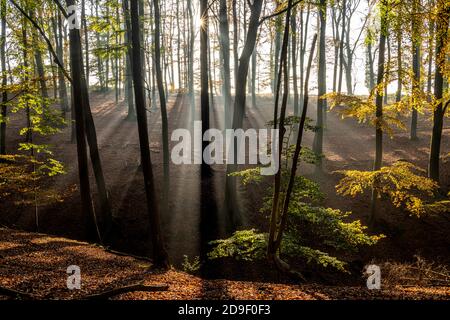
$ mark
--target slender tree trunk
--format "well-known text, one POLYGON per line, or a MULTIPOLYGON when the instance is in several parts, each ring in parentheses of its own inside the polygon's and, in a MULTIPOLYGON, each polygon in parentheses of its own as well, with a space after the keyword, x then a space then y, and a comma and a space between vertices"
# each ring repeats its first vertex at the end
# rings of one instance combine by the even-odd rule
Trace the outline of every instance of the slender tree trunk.
MULTIPOLYGON (((383 95, 380 88, 378 88, 376 98, 376 117, 377 121, 375 138, 376 140, 375 157, 373 170, 376 171, 380 170, 382 166, 383 152, 383 131, 381 126, 381 122, 383 119, 383 95)), ((387 15, 382 13, 381 20, 381 26, 379 46, 378 68, 377 81, 377 86, 384 84, 385 70, 385 63, 386 43, 388 30, 387 25, 387 15)), ((371 224, 375 222, 376 214, 376 208, 378 193, 375 185, 379 182, 375 180, 372 192, 370 219, 371 224)), ((387 0, 383 0, 383 5, 386 5, 387 0)))
POLYGON ((230 47, 229 28, 228 17, 227 0, 220 0, 219 17, 219 38, 221 51, 223 75, 224 114, 225 122, 225 128, 231 128, 231 99, 230 58, 230 47))
POLYGON ((429 26, 429 33, 428 54, 428 61, 427 88, 428 102, 431 102, 432 89, 433 67, 433 61, 434 63, 433 55, 434 53, 435 23, 434 19, 430 19, 429 26))
MULTIPOLYGON (((87 148, 85 136, 86 135, 85 124, 85 111, 83 106, 85 102, 85 98, 83 94, 82 83, 83 66, 82 61, 82 55, 80 31, 74 28, 69 31, 70 45, 70 58, 72 85, 72 93, 76 126, 77 148, 81 200, 82 208, 88 230, 89 237, 93 237, 95 233, 100 237, 96 223, 95 214, 90 189, 87 148)), ((75 4, 75 0, 67 0, 67 7, 75 4)))
POLYGON ((126 52, 125 57, 126 61, 125 66, 125 96, 127 100, 128 110, 127 119, 133 121, 136 119, 136 114, 134 102, 133 84, 132 77, 132 69, 131 36, 131 24, 129 10, 129 0, 124 0, 122 4, 123 8, 125 24, 125 31, 124 36, 126 47, 126 52))
POLYGON ((237 7, 237 0, 232 0, 233 25, 233 51, 234 67, 234 71, 235 91, 237 91, 238 72, 239 64, 239 58, 238 54, 239 40, 238 16, 237 7))
MULTIPOLYGON (((314 144, 314 152, 320 156, 323 152, 323 145, 324 123, 324 113, 326 110, 327 103, 325 99, 321 99, 319 98, 326 94, 326 4, 326 0, 320 0, 319 11, 320 30, 319 39, 319 50, 318 73, 318 91, 317 114, 317 122, 316 124, 318 128, 315 135, 314 144)), ((319 160, 316 167, 318 171, 322 171, 322 162, 323 161, 319 160)))
MULTIPOLYGON (((137 1, 131 1, 131 15, 132 37, 132 56, 133 54, 132 65, 136 108, 141 156, 141 161, 143 172, 149 219, 153 249, 154 261, 155 266, 160 267, 169 268, 169 263, 168 256, 164 246, 160 225, 160 215, 157 196, 156 196, 154 179, 150 152, 147 119, 147 113, 145 103, 144 89, 141 60, 140 26, 139 22, 138 5, 137 1)), ((155 10, 160 8, 155 1, 155 10)))
POLYGON ((188 74, 188 88, 190 101, 192 124, 195 119, 195 102, 194 81, 194 69, 193 71, 194 63, 194 51, 195 35, 193 19, 194 19, 192 9, 192 0, 187 0, 187 8, 189 19, 189 27, 190 31, 189 38, 189 51, 188 74))
MULTIPOLYGON (((448 40, 448 34, 450 11, 450 7, 445 0, 437 0, 438 12, 436 26, 436 63, 435 80, 434 95, 436 100, 442 100, 443 94, 443 86, 444 82, 443 71, 441 67, 438 67, 442 64, 442 60, 447 58, 441 54, 445 49, 445 45, 448 40)), ((440 180, 440 162, 441 144, 444 118, 445 112, 448 107, 448 102, 444 108, 444 103, 441 101, 435 107, 433 117, 433 126, 431 142, 429 166, 429 177, 438 183, 440 180)))
POLYGON ((339 71, 338 92, 339 93, 343 92, 342 91, 343 72, 344 64, 344 38, 345 34, 346 18, 347 4, 346 0, 343 0, 342 9, 342 27, 340 39, 339 53, 340 57, 339 71))
MULTIPOLYGON (((246 83, 248 76, 249 63, 255 46, 258 32, 259 20, 262 10, 263 0, 255 0, 251 7, 251 11, 246 39, 241 55, 239 59, 239 64, 237 74, 236 89, 234 105, 233 120, 233 128, 235 129, 242 128, 246 104, 246 83)), ((227 172, 225 198, 226 210, 233 226, 239 225, 240 221, 237 202, 236 185, 236 181, 235 177, 230 177, 228 174, 236 171, 237 167, 237 144, 235 140, 234 164, 227 165, 227 172)))
MULTIPOLYGON (((7 9, 6 0, 1 0, 0 5, 1 25, 0 48, 1 69, 2 75, 2 85, 4 88, 7 84, 6 59, 6 19, 7 9)), ((8 98, 7 91, 4 89, 2 92, 2 101, 0 111, 0 155, 6 154, 6 122, 7 110, 6 103, 8 98)))
POLYGON ((291 24, 292 36, 291 48, 293 76, 294 101, 294 116, 300 116, 299 103, 298 83, 297 68, 297 35, 298 37, 297 30, 297 20, 296 9, 294 9, 292 15, 290 22, 291 24))
MULTIPOLYGON (((61 105, 61 110, 63 115, 65 119, 65 114, 69 109, 66 81, 65 80, 64 74, 61 68, 58 68, 58 77, 59 97, 61 105)), ((61 13, 57 12, 57 30, 58 28, 57 37, 55 32, 55 39, 57 44, 56 49, 58 58, 64 67, 64 41, 62 29, 63 27, 61 16, 61 13)))
POLYGON ((161 36, 160 25, 161 16, 160 13, 159 0, 153 0, 154 8, 155 20, 155 36, 154 41, 155 59, 156 77, 159 95, 160 103, 162 127, 163 158, 164 183, 163 190, 164 212, 166 212, 168 205, 169 179, 169 159, 170 155, 169 150, 169 143, 168 122, 166 102, 166 97, 164 89, 161 66, 161 45, 160 40, 161 36))
MULTIPOLYGON (((201 80, 200 78, 201 93, 200 97, 201 101, 201 109, 202 131, 202 137, 208 129, 210 125, 208 84, 208 0, 200 0, 200 15, 201 19, 200 30, 200 69, 201 80)), ((202 176, 208 176, 210 173, 210 166, 202 161, 202 165, 201 168, 202 172, 202 176)), ((206 141, 203 141, 202 146, 202 155, 205 148, 210 144, 206 141)))
POLYGON ((413 55, 412 61, 413 67, 412 99, 412 105, 413 109, 412 112, 411 125, 410 140, 417 140, 418 138, 417 134, 418 112, 416 106, 420 98, 421 84, 421 46, 418 22, 418 18, 417 15, 419 14, 420 0, 414 0, 413 3, 412 31, 413 43, 412 47, 413 55))
POLYGON ((86 6, 85 1, 87 0, 82 0, 81 5, 82 9, 81 14, 81 20, 84 33, 84 46, 85 58, 84 65, 85 63, 86 80, 86 84, 89 90, 90 81, 89 83, 90 71, 89 50, 89 40, 87 27, 86 10, 86 6))
POLYGON ((397 33, 397 63, 398 67, 397 78, 398 76, 397 83, 396 102, 400 102, 402 98, 402 88, 403 84, 402 82, 403 72, 403 68, 402 63, 403 65, 402 58, 402 32, 400 27, 397 33))
POLYGON ((257 63, 257 53, 256 46, 253 52, 251 63, 252 63, 251 74, 251 95, 252 107, 255 108, 256 108, 256 83, 257 63))

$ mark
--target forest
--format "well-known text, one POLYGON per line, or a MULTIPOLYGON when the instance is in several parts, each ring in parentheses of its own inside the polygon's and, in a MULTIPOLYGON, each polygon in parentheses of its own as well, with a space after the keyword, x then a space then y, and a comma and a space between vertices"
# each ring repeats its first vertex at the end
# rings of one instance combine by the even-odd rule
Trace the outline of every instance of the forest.
MULTIPOLYGON (((450 300, 450 0, 19 0, 0 0, 0 300, 375 300, 450 300)), ((188 305, 177 314, 200 313, 209 309, 189 309, 188 305)), ((235 310, 247 314, 252 308, 235 310)), ((267 311, 260 306, 258 315, 267 311)))

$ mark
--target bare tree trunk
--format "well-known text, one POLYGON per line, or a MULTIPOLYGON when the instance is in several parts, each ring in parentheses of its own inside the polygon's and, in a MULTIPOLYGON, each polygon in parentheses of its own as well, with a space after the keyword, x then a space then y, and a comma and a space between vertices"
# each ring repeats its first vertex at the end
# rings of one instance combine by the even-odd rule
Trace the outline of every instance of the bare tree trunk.
MULTIPOLYGON (((210 125, 209 114, 209 105, 208 82, 208 0, 200 0, 200 15, 201 19, 200 32, 200 56, 201 92, 201 109, 202 131, 202 137, 207 130, 208 130, 210 125)), ((210 173, 210 166, 202 161, 201 171, 202 169, 202 176, 208 176, 210 173)), ((208 144, 208 141, 202 141, 202 154, 208 144)))
POLYGON ((291 48, 293 76, 294 101, 294 114, 295 116, 299 116, 300 112, 299 107, 299 98, 298 87, 297 64, 297 18, 296 9, 294 9, 292 15, 291 22, 290 20, 291 25, 292 39, 291 48))
MULTIPOLYGON (((155 190, 150 151, 147 120, 147 113, 145 103, 144 88, 143 81, 141 60, 140 27, 137 1, 131 1, 132 48, 133 60, 132 58, 135 99, 141 155, 141 161, 144 179, 148 210, 148 214, 151 232, 151 236, 153 248, 154 262, 155 266, 159 267, 168 268, 169 264, 168 256, 164 246, 160 225, 160 215, 157 196, 155 190)), ((155 1, 155 9, 160 6, 155 1)))
MULTIPOLYGON (((445 45, 448 40, 448 34, 450 11, 450 7, 445 0, 437 0, 438 12, 436 26, 436 61, 435 82, 434 95, 436 100, 442 100, 443 94, 443 86, 444 82, 443 71, 439 66, 446 57, 441 55, 444 49, 445 51, 445 45)), ((443 124, 445 112, 448 107, 448 102, 444 107, 444 103, 441 101, 435 108, 434 112, 432 136, 431 141, 429 167, 429 177, 437 182, 440 180, 440 159, 443 124)))
POLYGON ((85 62, 86 82, 87 87, 89 90, 90 81, 89 83, 90 71, 89 50, 89 42, 87 26, 87 22, 85 10, 85 0, 82 0, 81 5, 82 10, 81 13, 81 20, 84 33, 84 43, 85 59, 84 64, 85 62))
POLYGON ((169 142, 168 123, 166 103, 166 97, 164 89, 161 66, 161 46, 160 39, 161 35, 160 26, 160 21, 161 17, 160 13, 159 0, 154 0, 155 28, 155 37, 154 41, 155 59, 156 77, 159 95, 161 112, 162 132, 163 156, 163 166, 164 176, 163 195, 164 207, 166 210, 168 205, 169 179, 169 142))
MULTIPOLYGON (((86 221, 89 237, 92 237, 96 233, 100 239, 100 235, 96 226, 96 221, 90 189, 89 173, 88 168, 88 161, 86 140, 85 117, 85 111, 84 104, 86 103, 83 91, 82 78, 84 74, 82 60, 82 53, 80 31, 74 28, 69 31, 70 45, 70 56, 72 87, 72 93, 76 125, 77 149, 81 200, 82 208, 86 221)), ((75 0, 66 0, 68 7, 75 4, 75 0)))
MULTIPOLYGON (((319 11, 320 30, 319 39, 319 49, 318 72, 318 97, 319 97, 317 105, 317 122, 316 124, 318 128, 315 135, 314 142, 314 152, 320 156, 323 152, 323 145, 324 123, 324 113, 326 110, 327 103, 325 99, 321 99, 319 98, 326 94, 326 4, 327 4, 326 0, 320 0, 319 11)), ((322 171, 322 162, 323 161, 319 160, 316 167, 318 171, 322 171)))
POLYGON ((412 60, 413 68, 412 98, 412 105, 413 109, 412 112, 411 125, 410 140, 417 140, 418 138, 417 134, 418 112, 416 107, 420 95, 421 87, 421 54, 420 52, 421 48, 421 44, 419 30, 419 24, 417 15, 419 14, 419 9, 421 5, 420 0, 414 0, 413 3, 412 31, 412 40, 413 44, 412 46, 413 56, 412 60))
POLYGON ((126 47, 126 52, 125 57, 126 61, 125 70, 125 96, 127 100, 128 110, 127 119, 133 121, 136 119, 136 114, 134 102, 133 86, 132 77, 132 64, 131 41, 131 24, 129 10, 129 0, 124 0, 122 4, 123 8, 125 23, 125 31, 124 35, 126 47))
MULTIPOLYGON (((255 0, 251 6, 251 11, 245 44, 240 57, 237 75, 236 88, 233 117, 233 128, 235 129, 242 128, 246 104, 246 83, 248 75, 249 64, 256 42, 259 24, 259 19, 262 9, 263 0, 255 0)), ((230 177, 228 174, 236 171, 237 165, 237 144, 235 140, 234 144, 235 148, 234 156, 235 154, 234 164, 227 165, 227 172, 225 198, 226 210, 231 219, 233 225, 238 225, 240 221, 237 203, 236 186, 236 181, 235 177, 230 177)))
POLYGON ((190 31, 189 40, 189 51, 188 80, 189 94, 191 110, 192 121, 196 120, 195 119, 195 102, 194 81, 194 69, 193 71, 194 63, 194 50, 195 36, 193 18, 194 20, 192 9, 192 0, 187 0, 187 8, 189 19, 189 27, 190 31))
MULTIPOLYGON (((1 69, 2 75, 2 85, 4 88, 7 84, 6 59, 6 19, 7 9, 6 0, 1 0, 0 5, 1 25, 0 48, 1 69)), ((0 120, 0 155, 6 154, 6 120, 7 110, 6 103, 8 99, 7 91, 4 89, 2 92, 2 100, 0 112, 1 115, 0 120)))
POLYGON ((346 18, 347 4, 346 0, 343 0, 342 9, 342 27, 340 41, 339 52, 340 58, 339 71, 338 92, 339 93, 343 92, 342 91, 343 72, 344 64, 344 41, 346 22, 346 18))
POLYGON ((222 61, 223 65, 222 67, 223 71, 223 86, 224 104, 224 108, 225 128, 231 128, 231 82, 230 75, 231 77, 230 64, 230 47, 229 28, 228 17, 227 0, 220 0, 219 17, 219 37, 221 52, 222 61))
POLYGON ((400 102, 402 98, 402 88, 403 84, 402 82, 403 72, 403 68, 402 63, 403 65, 402 58, 402 32, 400 27, 397 33, 397 62, 398 68, 397 77, 398 77, 397 81, 397 85, 396 102, 400 102))
MULTIPOLYGON (((59 97, 61 105, 61 110, 65 119, 65 114, 69 109, 67 90, 64 74, 61 68, 58 68, 58 77, 59 97)), ((61 13, 57 12, 57 27, 58 33, 55 32, 55 40, 57 44, 56 48, 58 57, 60 61, 64 67, 64 41, 62 29, 63 27, 61 16, 61 13)))
MULTIPOLYGON (((373 170, 376 171, 380 170, 382 166, 383 152, 383 131, 381 127, 381 122, 383 118, 383 95, 380 88, 378 87, 376 99, 376 117, 377 121, 376 128, 376 133, 375 137, 376 141, 375 157, 373 170)), ((386 43, 388 30, 387 25, 387 18, 386 14, 381 14, 381 26, 379 46, 378 68, 377 81, 377 87, 383 84, 385 75, 385 63, 386 43)), ((376 214, 376 208, 378 193, 375 184, 377 183, 375 180, 372 192, 370 219, 371 224, 375 222, 376 214)), ((382 0, 382 5, 386 5, 387 0, 382 0)))

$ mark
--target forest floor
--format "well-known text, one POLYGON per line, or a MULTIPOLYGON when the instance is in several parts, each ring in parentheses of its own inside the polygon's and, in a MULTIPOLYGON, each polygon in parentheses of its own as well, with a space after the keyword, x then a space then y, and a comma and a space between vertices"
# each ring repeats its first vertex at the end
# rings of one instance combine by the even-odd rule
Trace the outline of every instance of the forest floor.
POLYGON ((83 242, 40 234, 0 228, 0 300, 13 298, 30 299, 93 299, 92 295, 99 294, 138 283, 148 286, 167 286, 167 290, 156 292, 131 292, 115 295, 109 298, 123 300, 144 300, 148 299, 179 300, 213 299, 246 300, 314 300, 359 299, 450 299, 450 288, 445 286, 403 286, 399 285, 383 286, 381 290, 369 290, 361 286, 328 286, 317 284, 296 284, 249 281, 237 281, 221 279, 204 279, 174 269, 164 272, 151 270, 149 262, 132 257, 119 255, 106 251, 101 247, 83 242), (71 265, 78 265, 81 271, 81 290, 68 290, 66 268, 71 265), (11 294, 1 293, 2 288, 16 290, 11 294))
MULTIPOLYGON (((113 245, 114 249, 144 256, 150 254, 145 198, 142 175, 139 168, 140 158, 136 122, 126 120, 127 109, 124 102, 115 103, 113 93, 92 93, 91 103, 107 185, 109 190, 113 213, 117 226, 113 245)), ((214 173, 213 184, 208 191, 208 196, 215 205, 205 208, 201 206, 200 200, 202 192, 199 165, 177 165, 170 164, 170 190, 167 214, 162 215, 162 226, 171 260, 175 267, 181 269, 186 256, 190 261, 198 256, 204 256, 205 243, 229 235, 226 219, 223 213, 225 174, 225 166, 213 166, 214 173)), ((387 237, 374 247, 366 248, 350 260, 355 261, 356 274, 350 279, 331 273, 312 279, 342 286, 360 284, 362 267, 369 262, 414 263, 419 257, 440 265, 450 266, 450 257, 448 249, 450 245, 450 220, 448 214, 426 216, 421 218, 412 217, 402 210, 394 208, 388 203, 383 203, 379 212, 377 228, 368 230, 372 233, 384 233, 387 237)), ((0 225, 22 230, 56 235, 71 239, 86 240, 86 230, 81 212, 78 188, 76 145, 70 143, 70 128, 65 128, 63 132, 51 137, 35 137, 35 143, 45 143, 53 146, 54 157, 64 163, 67 174, 47 179, 46 184, 62 199, 50 203, 34 205, 22 200, 23 195, 17 194, 0 201, 0 225), (36 226, 36 215, 40 220, 36 226)), ((319 182, 325 195, 325 205, 353 213, 352 218, 367 223, 369 203, 369 195, 354 199, 342 197, 336 194, 335 187, 341 177, 334 171, 346 169, 371 170, 374 154, 374 129, 350 119, 343 119, 331 112, 327 116, 324 143, 324 173, 319 176, 314 175, 312 165, 302 165, 302 173, 319 182)), ((428 115, 419 115, 419 141, 411 141, 407 132, 396 132, 392 139, 385 135, 384 148, 384 160, 386 165, 400 159, 409 161, 425 169, 427 164, 432 125, 428 115)), ((223 278, 233 280, 285 282, 268 266, 211 264, 214 271, 202 273, 202 279, 223 278)), ((248 189, 242 187, 239 191, 240 203, 243 213, 239 228, 256 228, 263 231, 267 229, 267 220, 259 211, 263 198, 269 190, 269 182, 248 189)), ((187 97, 182 95, 170 95, 168 102, 169 134, 175 129, 184 128, 192 131, 191 120, 199 119, 199 103, 196 104, 195 117, 190 109, 187 97)), ((159 108, 148 112, 152 157, 159 195, 163 179, 163 165, 161 141, 161 122, 159 108)), ((256 109, 249 107, 244 123, 247 128, 262 128, 272 117, 273 103, 271 97, 258 97, 256 109)), ((442 146, 443 158, 441 168, 442 186, 447 192, 450 188, 450 127, 446 121, 442 146)), ((13 114, 7 128, 7 151, 14 152, 23 138, 18 132, 25 126, 25 118, 20 115, 13 114)), ((223 128, 222 109, 217 102, 212 112, 212 127, 223 128)), ((315 101, 311 101, 309 117, 315 119, 315 101)), ((308 133, 305 138, 305 145, 312 145, 313 133, 308 133)), ((96 193, 94 180, 91 172, 91 185, 95 200, 96 193)), ((170 142, 171 148, 178 142, 170 142)), ((0 243, 5 243, 2 234, 0 243)))

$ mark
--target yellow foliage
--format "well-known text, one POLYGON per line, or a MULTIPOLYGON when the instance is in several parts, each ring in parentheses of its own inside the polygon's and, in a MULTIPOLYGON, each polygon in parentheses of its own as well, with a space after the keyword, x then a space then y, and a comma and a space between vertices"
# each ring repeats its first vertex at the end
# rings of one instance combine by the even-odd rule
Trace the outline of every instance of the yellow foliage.
POLYGON ((47 164, 37 161, 35 158, 21 155, 2 155, 0 158, 0 200, 4 200, 11 197, 16 204, 36 204, 43 205, 52 203, 62 201, 63 196, 60 192, 44 187, 45 184, 41 181, 44 176, 52 176, 52 170, 47 164))
POLYGON ((340 94, 334 92, 321 97, 328 100, 331 110, 336 109, 337 112, 344 118, 352 117, 357 119, 359 123, 367 123, 375 127, 380 127, 385 132, 391 136, 394 134, 394 128, 396 127, 401 130, 406 130, 406 125, 400 120, 400 116, 411 111, 410 99, 404 99, 399 102, 384 106, 383 107, 383 115, 380 121, 376 116, 376 106, 373 97, 363 98, 356 96, 340 94))
POLYGON ((337 192, 342 195, 354 197, 365 192, 367 190, 374 188, 378 191, 379 196, 387 196, 396 207, 403 207, 412 214, 419 216, 430 211, 435 211, 445 205, 445 201, 430 203, 426 199, 432 199, 434 194, 438 188, 437 183, 430 179, 420 174, 424 171, 410 163, 403 161, 399 161, 390 166, 384 167, 377 171, 359 171, 355 170, 343 171, 337 171, 345 176, 336 187, 337 192))

